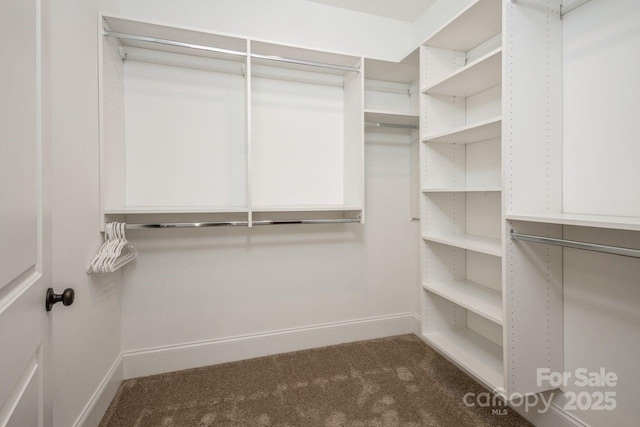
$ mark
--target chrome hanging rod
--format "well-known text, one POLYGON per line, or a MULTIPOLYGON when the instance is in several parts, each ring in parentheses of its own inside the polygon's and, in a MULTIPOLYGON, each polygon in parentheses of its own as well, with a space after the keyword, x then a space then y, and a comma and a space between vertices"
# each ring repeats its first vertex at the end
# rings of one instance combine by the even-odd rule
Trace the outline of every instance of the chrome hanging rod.
MULTIPOLYGON (((135 35, 105 30, 103 33, 105 36, 119 38, 117 39, 140 41, 192 49, 238 56, 247 56, 246 52, 194 44, 159 38, 135 35)), ((270 55, 266 55, 255 53, 249 54, 252 58, 289 63, 314 67, 353 72, 360 72, 360 67, 354 67, 311 61, 297 59, 270 55)))
MULTIPOLYGON (((204 222, 182 223, 161 223, 139 224, 126 224, 126 229, 130 230, 135 229, 158 229, 181 228, 205 228, 212 227, 235 226, 249 226, 249 221, 222 221, 218 222, 204 222)), ((307 225, 314 224, 331 224, 354 223, 361 223, 360 217, 351 219, 319 219, 297 220, 260 220, 252 221, 252 225, 256 226, 275 225, 280 225, 303 224, 307 225)))
POLYGON ((280 225, 303 224, 307 225, 318 224, 330 224, 353 223, 358 223, 362 222, 360 218, 352 218, 350 219, 320 219, 298 220, 257 220, 252 222, 252 225, 256 226, 273 225, 280 225))
POLYGON ((232 226, 248 226, 248 221, 223 221, 219 222, 204 222, 182 223, 160 223, 138 224, 126 224, 126 229, 150 229, 173 228, 205 228, 209 227, 232 226))
POLYGON ((394 124, 385 123, 365 122, 365 126, 370 127, 390 128, 405 129, 418 129, 418 126, 414 125, 394 124))
POLYGON ((510 232, 510 238, 513 240, 518 240, 553 245, 576 249, 610 254, 636 258, 640 258, 640 250, 636 249, 613 246, 561 239, 517 233, 512 230, 510 232))

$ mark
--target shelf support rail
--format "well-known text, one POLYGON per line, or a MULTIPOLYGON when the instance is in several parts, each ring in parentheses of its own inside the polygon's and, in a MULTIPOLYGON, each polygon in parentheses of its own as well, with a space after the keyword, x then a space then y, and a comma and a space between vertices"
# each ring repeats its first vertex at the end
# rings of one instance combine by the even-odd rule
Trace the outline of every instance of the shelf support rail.
POLYGON ((302 65, 313 67, 339 70, 349 72, 361 72, 360 67, 355 67, 304 60, 277 56, 254 53, 249 53, 241 51, 220 48, 171 40, 152 37, 142 36, 104 30, 103 35, 108 37, 112 37, 124 40, 129 40, 146 42, 205 51, 243 57, 249 56, 253 58, 302 65))
MULTIPOLYGON (((204 222, 182 223, 160 223, 138 224, 126 224, 126 230, 139 229, 155 229, 184 228, 203 228, 229 226, 249 226, 249 221, 220 221, 216 222, 204 222)), ((275 225, 284 225, 301 224, 305 225, 318 224, 331 224, 358 223, 362 222, 360 218, 349 218, 345 219, 322 219, 266 220, 260 220, 252 221, 252 225, 256 226, 275 225)))
POLYGON ((558 246, 576 249, 603 253, 616 255, 635 258, 640 258, 640 250, 636 249, 613 246, 561 239, 555 238, 516 233, 511 229, 510 234, 510 239, 558 246))

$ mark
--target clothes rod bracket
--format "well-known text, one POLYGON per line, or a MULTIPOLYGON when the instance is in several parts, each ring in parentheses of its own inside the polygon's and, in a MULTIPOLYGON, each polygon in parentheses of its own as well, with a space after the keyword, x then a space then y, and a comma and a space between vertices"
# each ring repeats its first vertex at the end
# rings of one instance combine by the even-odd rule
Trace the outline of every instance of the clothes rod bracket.
POLYGON ((635 258, 640 258, 640 250, 636 249, 613 246, 576 241, 540 236, 517 233, 512 229, 510 232, 510 238, 513 240, 518 240, 564 247, 576 249, 610 254, 635 258))

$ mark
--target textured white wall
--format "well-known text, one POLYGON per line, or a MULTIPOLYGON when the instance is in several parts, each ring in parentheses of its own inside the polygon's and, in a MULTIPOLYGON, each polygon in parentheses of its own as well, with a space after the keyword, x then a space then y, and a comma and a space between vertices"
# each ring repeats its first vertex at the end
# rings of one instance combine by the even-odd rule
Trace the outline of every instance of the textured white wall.
MULTIPOLYGON (((71 307, 59 307, 53 312, 54 402, 54 422, 56 426, 69 427, 74 423, 120 353, 120 317, 119 274, 100 280, 86 274, 86 265, 102 242, 99 226, 98 112, 97 45, 97 16, 100 5, 98 0, 60 0, 52 3, 52 157, 53 171, 52 196, 53 238, 53 284, 58 292, 69 286, 76 290, 76 300, 71 307)), ((113 6, 104 1, 103 9, 113 6)))

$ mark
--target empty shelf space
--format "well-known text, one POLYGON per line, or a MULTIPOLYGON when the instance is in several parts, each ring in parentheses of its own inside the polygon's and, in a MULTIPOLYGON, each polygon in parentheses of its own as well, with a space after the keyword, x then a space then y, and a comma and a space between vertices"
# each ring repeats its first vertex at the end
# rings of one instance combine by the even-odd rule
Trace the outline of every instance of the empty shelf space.
POLYGON ((502 355, 503 350, 500 346, 476 333, 466 328, 461 328, 423 334, 424 340, 468 372, 477 378, 491 389, 504 388, 503 362, 502 355))
POLYGON ((364 121, 370 123, 379 123, 408 126, 418 126, 419 122, 419 117, 416 113, 416 115, 405 114, 388 111, 373 110, 368 109, 364 111, 364 121))
POLYGON ((452 50, 466 52, 477 46, 486 40, 501 32, 502 28, 502 0, 477 0, 469 6, 435 32, 424 44, 435 47, 452 50))
POLYGON ((506 220, 511 220, 567 225, 600 228, 636 231, 640 231, 640 218, 636 217, 608 216, 562 213, 545 213, 543 214, 510 214, 506 215, 506 220))
POLYGON ((171 214, 194 213, 248 213, 248 207, 124 207, 126 208, 114 209, 106 209, 104 213, 108 215, 112 215, 121 214, 125 215, 138 214, 171 214))
POLYGON ((498 186, 496 187, 456 187, 434 188, 426 188, 422 189, 422 192, 427 193, 445 193, 462 192, 466 193, 475 192, 501 192, 502 188, 498 186))
POLYGON ((359 206, 331 205, 308 205, 306 206, 256 206, 252 208, 252 212, 275 212, 273 213, 282 212, 315 212, 324 211, 328 212, 333 211, 361 211, 363 207, 359 206))
POLYGON ((500 325, 503 323, 502 296, 500 292, 474 282, 463 280, 456 281, 429 283, 424 284, 423 288, 467 309, 500 325))
POLYGON ((426 136, 422 142, 443 143, 453 143, 468 144, 498 138, 501 136, 502 124, 502 117, 497 117, 486 120, 443 132, 426 136))
POLYGON ((502 257, 502 244, 500 239, 464 234, 441 234, 429 233, 422 236, 427 241, 443 244, 464 249, 487 254, 499 257, 502 257))
POLYGON ((423 93, 428 94, 462 97, 468 97, 500 84, 502 79, 502 48, 500 47, 459 69, 451 75, 440 81, 430 85, 423 90, 423 93))

